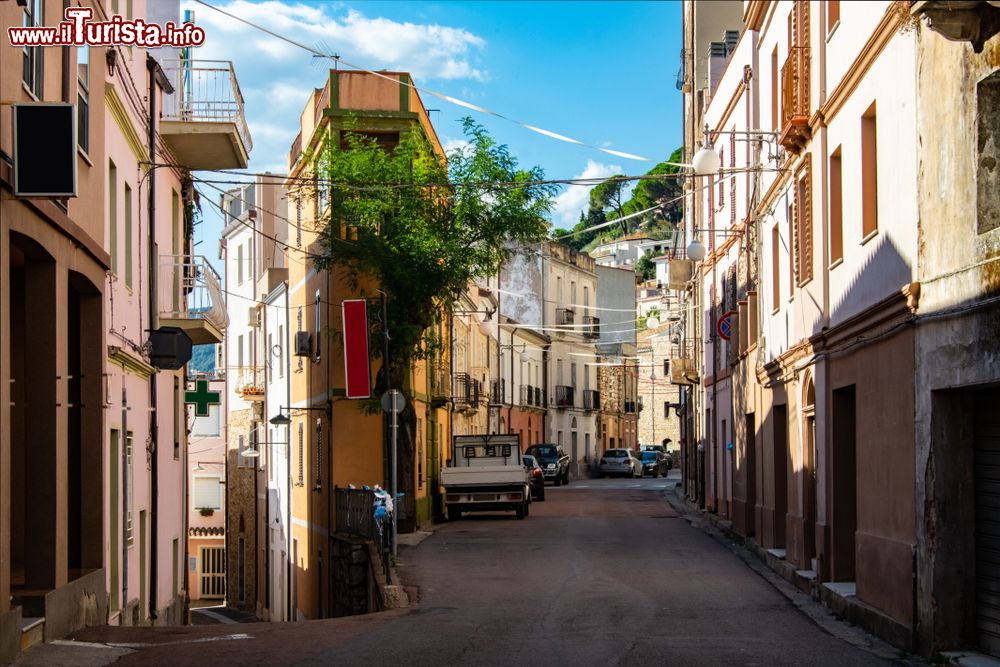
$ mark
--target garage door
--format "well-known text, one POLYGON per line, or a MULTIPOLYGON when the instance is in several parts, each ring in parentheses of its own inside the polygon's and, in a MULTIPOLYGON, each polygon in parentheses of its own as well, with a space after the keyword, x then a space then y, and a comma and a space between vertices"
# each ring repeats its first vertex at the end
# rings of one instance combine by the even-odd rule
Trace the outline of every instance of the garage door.
POLYGON ((975 538, 976 556, 977 628, 980 647, 990 654, 1000 655, 1000 408, 1000 392, 992 391, 978 394, 976 400, 974 431, 975 463, 975 538))

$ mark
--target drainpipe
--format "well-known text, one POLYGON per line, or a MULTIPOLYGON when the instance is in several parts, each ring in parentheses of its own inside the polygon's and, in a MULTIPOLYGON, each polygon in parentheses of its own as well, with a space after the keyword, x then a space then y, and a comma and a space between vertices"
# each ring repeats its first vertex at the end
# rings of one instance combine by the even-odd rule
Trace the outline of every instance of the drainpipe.
MULTIPOLYGON (((286 432, 286 512, 285 539, 286 547, 285 556, 286 578, 285 602, 286 610, 286 622, 292 621, 292 599, 291 595, 292 577, 291 547, 292 505, 291 462, 292 435, 291 423, 285 426, 286 432)), ((282 356, 283 365, 286 359, 290 360, 290 345, 284 344, 291 339, 289 287, 286 280, 285 287, 285 312, 286 318, 285 339, 279 342, 286 351, 282 356)), ((285 373, 286 383, 286 393, 284 405, 291 405, 291 371, 289 362, 289 367, 285 373)))
MULTIPOLYGON (((146 64, 148 72, 148 142, 149 161, 148 222, 149 231, 148 248, 149 291, 148 300, 149 306, 150 330, 154 329, 157 322, 157 261, 155 231, 156 159, 156 85, 158 79, 166 80, 155 59, 147 55, 146 64)), ((149 397, 150 411, 149 415, 150 487, 150 544, 149 617, 154 622, 157 618, 156 606, 157 597, 158 503, 158 428, 157 377, 155 373, 149 378, 149 397)))

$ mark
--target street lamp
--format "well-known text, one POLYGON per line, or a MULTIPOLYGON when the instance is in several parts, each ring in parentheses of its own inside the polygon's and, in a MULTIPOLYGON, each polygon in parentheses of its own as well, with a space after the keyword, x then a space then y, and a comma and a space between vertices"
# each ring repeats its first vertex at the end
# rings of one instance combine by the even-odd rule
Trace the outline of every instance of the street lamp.
POLYGON ((720 157, 711 144, 708 139, 707 133, 703 146, 695 153, 692 162, 693 167, 696 175, 701 176, 710 175, 718 172, 721 166, 721 161, 720 157))

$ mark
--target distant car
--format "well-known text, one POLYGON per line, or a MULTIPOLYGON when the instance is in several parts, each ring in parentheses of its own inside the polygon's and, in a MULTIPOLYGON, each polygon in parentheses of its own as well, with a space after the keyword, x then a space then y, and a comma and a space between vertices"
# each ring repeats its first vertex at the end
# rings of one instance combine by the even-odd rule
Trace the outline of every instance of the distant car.
POLYGON ((667 453, 664 445, 647 445, 641 445, 641 452, 652 451, 663 453, 667 453))
POLYGON ((543 470, 544 480, 554 482, 555 486, 569 483, 569 475, 568 470, 570 459, 561 448, 554 444, 547 443, 543 444, 535 444, 528 447, 524 454, 533 456, 537 459, 543 470))
POLYGON ((631 477, 640 477, 642 472, 641 464, 636 457, 635 453, 629 449, 609 449, 602 454, 600 461, 600 471, 602 477, 613 475, 625 475, 631 477))
POLYGON ((666 476, 671 466, 668 455, 657 451, 642 451, 640 457, 642 468, 642 476, 650 475, 654 477, 666 476))
POLYGON ((529 479, 532 498, 541 501, 545 501, 545 484, 543 470, 535 457, 531 455, 524 455, 523 460, 524 464, 529 473, 529 479))

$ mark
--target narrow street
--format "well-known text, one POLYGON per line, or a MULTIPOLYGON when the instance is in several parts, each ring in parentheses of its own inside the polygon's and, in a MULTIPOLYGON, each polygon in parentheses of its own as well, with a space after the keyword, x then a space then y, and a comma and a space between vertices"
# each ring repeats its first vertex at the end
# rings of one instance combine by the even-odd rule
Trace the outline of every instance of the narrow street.
MULTIPOLYGON (((619 479, 575 481, 568 487, 547 487, 547 501, 533 503, 529 519, 520 522, 507 515, 483 515, 442 526, 417 546, 402 548, 399 569, 406 585, 419 585, 420 601, 409 609, 357 617, 292 624, 239 624, 149 630, 100 627, 77 633, 81 641, 131 644, 138 651, 121 657, 121 665, 202 663, 207 664, 397 664, 720 665, 857 665, 887 663, 826 633, 732 552, 723 541, 690 524, 667 504, 664 493, 677 482, 671 479, 619 479)), ((29 664, 42 654, 30 651, 23 658, 29 664)))

